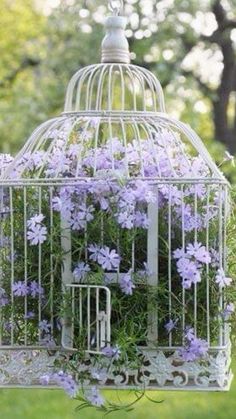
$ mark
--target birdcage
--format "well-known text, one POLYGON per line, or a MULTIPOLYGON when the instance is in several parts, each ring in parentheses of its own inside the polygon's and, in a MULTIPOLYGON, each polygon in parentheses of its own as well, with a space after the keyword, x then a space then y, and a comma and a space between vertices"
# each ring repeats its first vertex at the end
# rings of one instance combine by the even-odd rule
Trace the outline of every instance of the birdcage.
POLYGON ((75 378, 89 387, 96 382, 99 387, 195 390, 228 390, 231 382, 229 317, 233 309, 227 291, 231 281, 227 276, 226 247, 226 223, 228 215, 228 183, 211 158, 205 146, 189 126, 166 114, 162 88, 158 80, 147 70, 131 64, 128 43, 125 36, 126 18, 119 16, 122 1, 117 9, 111 1, 110 6, 114 13, 106 19, 106 35, 102 45, 102 63, 85 67, 73 76, 68 86, 64 111, 61 116, 48 121, 37 128, 13 161, 4 160, 6 167, 2 171, 0 185, 1 242, 0 335, 0 382, 2 386, 40 386, 40 377, 53 371, 58 364, 64 372, 72 365, 75 378))

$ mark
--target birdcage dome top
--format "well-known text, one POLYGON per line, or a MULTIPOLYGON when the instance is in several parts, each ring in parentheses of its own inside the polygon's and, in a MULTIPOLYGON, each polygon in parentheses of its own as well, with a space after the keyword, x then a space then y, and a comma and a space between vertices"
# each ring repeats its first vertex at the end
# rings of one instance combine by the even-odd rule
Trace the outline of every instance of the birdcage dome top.
POLYGON ((115 177, 120 176, 129 178, 138 177, 151 180, 176 179, 217 179, 225 182, 224 177, 213 161, 203 143, 190 127, 172 118, 166 113, 163 93, 160 82, 152 73, 143 68, 130 64, 130 56, 128 43, 125 34, 126 19, 116 15, 108 17, 106 24, 107 32, 102 44, 102 63, 88 66, 80 70, 72 77, 67 89, 64 111, 61 116, 48 121, 36 129, 20 152, 2 175, 4 179, 26 180, 37 179, 48 181, 57 180, 71 180, 102 176, 115 177))

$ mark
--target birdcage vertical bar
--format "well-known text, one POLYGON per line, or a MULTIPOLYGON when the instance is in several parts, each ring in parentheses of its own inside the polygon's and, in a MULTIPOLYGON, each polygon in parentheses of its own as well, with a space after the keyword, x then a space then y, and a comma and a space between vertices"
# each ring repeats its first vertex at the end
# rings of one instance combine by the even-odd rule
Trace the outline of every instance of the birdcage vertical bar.
MULTIPOLYGON (((181 219, 182 229, 181 227, 182 235, 182 249, 185 250, 185 231, 184 204, 184 186, 185 185, 181 184, 181 219)), ((186 305, 185 298, 185 289, 183 283, 182 286, 182 328, 183 330, 182 335, 182 339, 183 345, 185 342, 185 326, 186 328, 185 321, 185 303, 186 305)))
MULTIPOLYGON (((71 229, 69 221, 65 219, 61 216, 61 222, 60 220, 61 228, 61 244, 63 255, 63 260, 61 269, 62 283, 62 291, 65 295, 67 288, 65 287, 73 282, 72 265, 72 256, 71 229)), ((63 328, 63 337, 65 346, 71 347, 73 338, 71 326, 71 319, 65 315, 63 319, 63 324, 67 326, 63 328)))
MULTIPOLYGON (((227 186, 223 186, 223 197, 224 195, 223 207, 224 211, 223 212, 223 259, 222 264, 223 262, 223 267, 225 274, 227 271, 227 227, 228 207, 228 198, 229 200, 228 194, 228 190, 227 186)), ((223 338, 224 344, 225 346, 228 342, 227 341, 228 339, 227 334, 228 336, 227 330, 229 326, 225 321, 223 328, 224 334, 223 338)), ((223 306, 225 305, 225 301, 223 299, 223 306)))
POLYGON ((14 217, 13 196, 13 187, 9 187, 9 191, 10 209, 10 222, 11 252, 11 258, 10 256, 11 262, 11 317, 10 315, 11 320, 10 329, 10 333, 11 337, 10 338, 12 347, 14 344, 14 313, 15 309, 14 304, 14 296, 13 292, 14 276, 14 229, 14 217))
MULTIPOLYGON (((197 191, 197 186, 200 186, 200 183, 194 185, 194 217, 195 221, 194 232, 194 243, 196 244, 198 241, 198 231, 197 227, 198 221, 198 210, 197 191)), ((194 285, 194 327, 195 333, 197 336, 197 310, 198 292, 198 287, 196 282, 194 285)))
POLYGON ((88 351, 90 350, 91 338, 91 325, 90 316, 91 298, 91 290, 89 286, 87 289, 87 347, 88 351))
MULTIPOLYGON (((206 267, 206 300, 207 328, 207 340, 209 346, 211 341, 210 330, 210 292, 209 271, 209 264, 207 264, 206 267)), ((209 212, 210 206, 210 199, 211 189, 210 185, 207 185, 206 188, 207 199, 206 206, 206 251, 209 252, 209 220, 210 210, 209 212)))
MULTIPOLYGON (((169 320, 173 319, 172 318, 172 237, 171 239, 172 231, 172 186, 169 186, 168 201, 168 290, 169 310, 169 320)), ((170 331, 169 336, 169 345, 171 348, 172 344, 172 331, 170 331)))
MULTIPOLYGON (((42 247, 41 243, 39 243, 38 248, 38 284, 40 290, 41 288, 41 282, 42 262, 42 247)), ((38 323, 39 325, 42 320, 42 298, 41 293, 39 293, 38 304, 38 323)), ((38 213, 41 214, 42 212, 42 189, 40 186, 38 189, 38 213)), ((41 329, 39 327, 39 342, 41 341, 42 335, 41 329)))
POLYGON ((50 224, 50 293, 49 291, 50 299, 50 315, 51 333, 53 337, 54 331, 54 280, 54 254, 53 256, 54 250, 54 245, 53 241, 54 233, 53 231, 54 227, 53 203, 53 187, 49 187, 49 196, 50 224))
MULTIPOLYGON (((4 230, 3 226, 4 220, 4 188, 2 187, 0 187, 0 253, 0 289, 2 286, 2 281, 4 272, 3 271, 3 260, 4 256, 2 255, 6 252, 3 252, 4 244, 4 230)), ((2 332, 3 328, 2 326, 3 320, 2 311, 2 307, 0 307, 0 347, 2 344, 2 332)), ((1 166, 0 168, 0 176, 1 174, 1 166)))
POLYGON ((101 346, 100 337, 101 337, 99 332, 99 309, 100 297, 100 293, 98 288, 96 288, 96 347, 98 352, 101 346))
MULTIPOLYGON (((219 265, 220 269, 223 269, 223 217, 223 210, 222 205, 223 207, 222 196, 222 185, 219 185, 218 203, 219 207, 219 231, 218 235, 219 245, 219 265)), ((219 343, 221 347, 223 344, 223 328, 221 322, 221 318, 219 314, 219 343)), ((222 313, 223 307, 223 291, 221 287, 219 287, 219 312, 222 313)))
MULTIPOLYGON (((158 284, 159 262, 159 210, 158 205, 154 203, 150 203, 148 206, 148 217, 149 223, 148 232, 147 255, 147 260, 148 268, 150 271, 147 282, 149 286, 157 288, 158 284)), ((148 342, 152 345, 157 343, 158 337, 158 305, 153 303, 153 299, 151 296, 151 302, 148 303, 148 335, 147 333, 148 342)), ((158 186, 154 186, 154 191, 157 196, 159 192, 158 186)))
MULTIPOLYGON (((28 265, 27 267, 28 261, 28 257, 27 236, 27 188, 23 186, 23 199, 24 227, 24 280, 25 286, 27 289, 28 275, 28 265)), ((24 303, 25 323, 24 327, 25 331, 24 337, 24 341, 25 347, 27 344, 27 328, 28 324, 27 317, 28 304, 27 297, 27 293, 24 298, 24 303)))

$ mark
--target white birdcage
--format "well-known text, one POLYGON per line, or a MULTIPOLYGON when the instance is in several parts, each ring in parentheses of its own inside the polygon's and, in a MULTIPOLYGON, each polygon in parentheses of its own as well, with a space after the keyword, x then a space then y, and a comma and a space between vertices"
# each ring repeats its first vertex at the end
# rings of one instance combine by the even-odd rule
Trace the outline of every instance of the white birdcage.
MULTIPOLYGON (((158 80, 147 70, 130 64, 128 43, 125 37, 126 18, 119 16, 120 8, 110 1, 110 7, 115 13, 106 20, 107 33, 102 46, 102 63, 81 69, 72 78, 68 86, 64 111, 61 116, 48 121, 35 130, 13 162, 7 162, 0 179, 1 248, 0 329, 0 385, 5 386, 37 386, 42 375, 51 371, 56 360, 66 367, 72 358, 79 381, 80 374, 90 373, 98 356, 107 360, 104 349, 116 348, 119 333, 129 329, 131 320, 140 333, 136 339, 137 363, 125 361, 117 367, 117 358, 113 357, 108 373, 97 381, 101 387, 195 390, 228 390, 231 382, 229 325, 227 321, 230 309, 225 291, 230 280, 226 276, 226 222, 228 214, 228 183, 211 158, 203 143, 190 127, 168 115, 165 111, 163 91, 158 80), (119 297, 124 307, 116 308, 119 297), (83 351, 86 359, 75 358, 83 351)), ((93 379, 87 379, 86 385, 92 385, 93 379)))

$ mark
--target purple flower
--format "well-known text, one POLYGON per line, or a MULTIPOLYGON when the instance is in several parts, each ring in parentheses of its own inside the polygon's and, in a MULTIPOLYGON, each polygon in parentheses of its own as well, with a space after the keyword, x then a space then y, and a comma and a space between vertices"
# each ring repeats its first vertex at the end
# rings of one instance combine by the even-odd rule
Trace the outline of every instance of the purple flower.
POLYGON ((36 227, 36 225, 41 224, 42 222, 45 218, 46 217, 42 214, 37 214, 39 215, 36 215, 32 217, 27 221, 27 225, 29 229, 32 229, 36 227))
POLYGON ((98 389, 95 386, 91 388, 91 390, 87 393, 86 398, 90 403, 94 406, 100 407, 104 405, 105 401, 103 397, 101 395, 98 389))
POLYGON ((136 213, 135 211, 135 216, 134 223, 136 227, 141 228, 148 229, 149 225, 149 221, 147 216, 146 213, 140 212, 142 211, 137 211, 136 213))
POLYGON ((135 287, 134 282, 133 284, 131 272, 130 270, 129 272, 125 274, 125 275, 120 278, 119 284, 121 289, 123 293, 127 295, 131 295, 133 294, 133 290, 135 287))
POLYGON ((92 378, 97 380, 99 381, 103 381, 107 379, 107 372, 106 368, 97 368, 95 367, 91 369, 91 374, 92 378))
POLYGON ((81 205, 80 205, 78 210, 73 213, 71 221, 71 225, 73 230, 80 230, 85 228, 87 223, 88 222, 92 221, 94 218, 93 212, 95 210, 93 206, 86 207, 86 206, 87 205, 83 204, 81 205))
POLYGON ((211 266, 213 267, 217 267, 218 269, 219 265, 220 258, 219 256, 219 252, 216 250, 212 248, 210 249, 211 261, 211 266))
POLYGON ((173 253, 173 255, 174 259, 176 259, 185 258, 186 256, 185 252, 183 248, 179 249, 180 248, 176 249, 173 253))
POLYGON ((121 352, 118 346, 113 347, 111 346, 107 346, 102 349, 102 354, 108 358, 113 358, 114 360, 118 360, 120 358, 121 352))
POLYGON ((211 258, 209 253, 204 245, 203 247, 201 243, 195 243, 194 245, 190 243, 187 247, 187 254, 194 257, 199 262, 207 264, 211 262, 211 258))
POLYGON ((28 311, 26 315, 24 317, 25 320, 29 320, 35 318, 35 313, 31 311, 28 311))
POLYGON ((89 258, 93 261, 96 262, 98 261, 98 257, 100 253, 101 248, 98 246, 94 244, 93 244, 88 247, 88 250, 91 254, 89 258))
POLYGON ((53 379, 56 383, 58 385, 63 388, 66 393, 72 398, 75 397, 78 391, 78 387, 77 384, 71 375, 66 373, 62 371, 53 374, 53 379))
POLYGON ((229 303, 225 308, 222 313, 222 316, 224 320, 228 320, 233 313, 234 313, 235 309, 235 305, 233 303, 229 303))
POLYGON ((195 338, 185 347, 180 350, 180 355, 184 361, 190 362, 193 361, 197 360, 204 357, 206 354, 208 350, 208 345, 206 341, 202 339, 199 339, 195 338))
POLYGON ((90 269, 89 265, 83 262, 80 262, 76 267, 73 272, 73 277, 74 275, 75 280, 80 281, 85 279, 87 273, 90 272, 91 269, 90 269))
POLYGON ((2 288, 0 286, 0 307, 2 307, 6 306, 9 302, 9 300, 6 294, 6 291, 2 288))
POLYGON ((127 211, 122 211, 117 213, 116 216, 118 222, 121 227, 129 230, 133 228, 134 228, 135 218, 134 212, 133 210, 131 211, 125 210, 127 211))
POLYGON ((29 284, 28 289, 28 293, 31 297, 36 298, 37 296, 41 296, 44 295, 44 291, 43 287, 39 285, 36 281, 33 281, 29 284))
POLYGON ((185 332, 185 338, 189 341, 193 340, 195 338, 195 334, 194 330, 191 326, 187 326, 185 332))
POLYGON ((47 320, 43 320, 39 322, 39 328, 42 332, 49 333, 51 329, 51 325, 49 324, 47 320))
POLYGON ((30 228, 32 229, 27 232, 27 238, 30 242, 31 245, 36 245, 41 244, 45 242, 47 238, 47 231, 46 227, 38 224, 35 226, 30 228))
POLYGON ((189 327, 186 330, 185 339, 186 337, 186 343, 185 347, 180 350, 179 353, 182 359, 185 361, 189 362, 197 360, 202 358, 206 355, 209 348, 208 343, 204 340, 196 337, 193 328, 189 327))
POLYGON ((55 349, 56 345, 56 343, 54 339, 53 338, 50 333, 46 333, 43 337, 44 338, 40 339, 40 343, 42 346, 46 346, 47 348, 47 349, 51 350, 55 349))
POLYGON ((50 383, 51 379, 51 375, 47 374, 43 375, 42 375, 39 380, 41 385, 44 386, 48 386, 50 383))
POLYGON ((225 273, 223 269, 222 268, 218 269, 215 282, 219 285, 220 288, 226 287, 224 286, 229 286, 231 284, 232 280, 231 278, 225 276, 225 273))
POLYGON ((65 188, 60 193, 60 197, 54 197, 52 201, 52 206, 54 210, 61 213, 63 219, 66 220, 70 220, 71 218, 71 214, 74 208, 74 205, 71 200, 70 192, 65 188))
POLYGON ((176 326, 178 321, 178 320, 177 318, 174 322, 171 318, 168 323, 164 324, 166 325, 164 326, 168 334, 174 330, 175 328, 176 330, 176 326))
POLYGON ((13 282, 12 289, 13 295, 19 297, 25 297, 28 293, 28 287, 23 281, 19 281, 14 283, 13 282))
POLYGON ((119 266, 120 262, 120 257, 113 248, 111 251, 108 246, 105 247, 100 249, 100 251, 98 255, 98 262, 104 270, 108 270, 109 271, 113 270, 117 270, 119 266))
POLYGON ((46 386, 50 384, 51 383, 55 383, 60 387, 62 387, 67 394, 71 397, 75 397, 78 391, 78 387, 75 381, 72 376, 62 371, 57 372, 59 373, 45 374, 40 377, 40 381, 41 385, 46 386))
POLYGON ((182 258, 178 260, 177 264, 177 268, 179 273, 183 280, 183 287, 187 289, 189 289, 193 283, 194 284, 195 284, 201 281, 201 277, 200 272, 197 265, 193 262, 186 258, 182 258))

